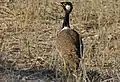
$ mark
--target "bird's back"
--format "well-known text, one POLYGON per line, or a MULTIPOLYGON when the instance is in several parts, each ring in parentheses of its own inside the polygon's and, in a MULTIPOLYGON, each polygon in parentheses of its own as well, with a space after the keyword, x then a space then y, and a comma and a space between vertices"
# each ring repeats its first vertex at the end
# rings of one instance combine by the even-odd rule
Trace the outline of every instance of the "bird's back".
POLYGON ((79 34, 77 32, 72 29, 68 28, 70 29, 66 29, 62 30, 58 33, 57 40, 57 44, 62 56, 63 57, 69 62, 72 64, 80 62, 79 61, 80 53, 80 49, 79 34))

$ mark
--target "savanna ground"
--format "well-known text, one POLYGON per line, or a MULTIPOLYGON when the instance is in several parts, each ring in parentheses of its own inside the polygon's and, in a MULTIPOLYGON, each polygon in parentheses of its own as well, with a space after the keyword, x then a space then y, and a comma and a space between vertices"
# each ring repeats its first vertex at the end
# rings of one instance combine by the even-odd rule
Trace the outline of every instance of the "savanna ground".
MULTIPOLYGON (((55 2, 61 2, 58 0, 0 0, 0 82, 43 82, 79 82, 81 77, 76 75, 70 76, 66 76, 62 70, 63 66, 63 63, 56 50, 56 46, 55 41, 57 33, 62 23, 63 15, 64 17, 63 11, 61 7, 55 4, 55 2)), ((89 79, 87 81, 84 77, 84 82, 120 82, 120 0, 65 0, 73 3, 74 8, 70 16, 70 20, 71 28, 75 29, 82 36, 84 44, 84 61, 85 69, 87 74, 86 75, 89 79)))

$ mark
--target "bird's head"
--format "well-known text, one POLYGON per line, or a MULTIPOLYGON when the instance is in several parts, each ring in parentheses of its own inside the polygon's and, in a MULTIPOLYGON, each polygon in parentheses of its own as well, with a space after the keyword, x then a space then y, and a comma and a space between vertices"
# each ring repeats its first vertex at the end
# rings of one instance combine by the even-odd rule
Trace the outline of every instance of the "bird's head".
POLYGON ((61 6, 62 6, 66 13, 70 13, 72 11, 73 7, 71 2, 60 2, 61 6))

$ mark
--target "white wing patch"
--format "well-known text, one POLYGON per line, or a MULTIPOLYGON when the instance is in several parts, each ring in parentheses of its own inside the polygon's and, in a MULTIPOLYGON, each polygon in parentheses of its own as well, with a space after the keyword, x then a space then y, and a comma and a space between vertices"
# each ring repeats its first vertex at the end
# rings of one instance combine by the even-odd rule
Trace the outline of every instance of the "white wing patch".
POLYGON ((66 8, 68 10, 72 9, 71 8, 70 5, 66 5, 65 9, 66 8))

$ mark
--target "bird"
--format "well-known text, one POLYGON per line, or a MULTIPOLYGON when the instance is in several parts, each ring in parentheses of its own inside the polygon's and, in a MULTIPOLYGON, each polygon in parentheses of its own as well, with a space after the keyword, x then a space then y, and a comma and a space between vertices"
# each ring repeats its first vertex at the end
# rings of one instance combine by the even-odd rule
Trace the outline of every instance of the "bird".
POLYGON ((70 2, 60 2, 60 7, 61 5, 63 9, 65 13, 65 14, 62 26, 60 30, 57 34, 56 42, 57 44, 57 49, 59 50, 60 54, 60 55, 64 60, 64 69, 67 69, 67 65, 68 66, 73 69, 78 69, 80 61, 81 57, 82 59, 83 53, 83 42, 81 37, 78 32, 77 32, 73 29, 70 27, 69 20, 69 16, 72 11, 73 7, 72 3, 70 2))

